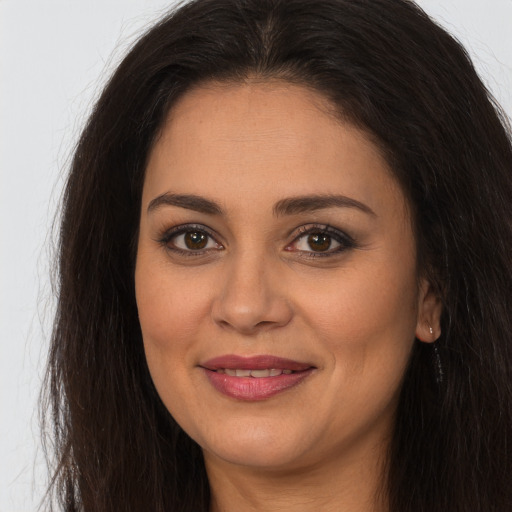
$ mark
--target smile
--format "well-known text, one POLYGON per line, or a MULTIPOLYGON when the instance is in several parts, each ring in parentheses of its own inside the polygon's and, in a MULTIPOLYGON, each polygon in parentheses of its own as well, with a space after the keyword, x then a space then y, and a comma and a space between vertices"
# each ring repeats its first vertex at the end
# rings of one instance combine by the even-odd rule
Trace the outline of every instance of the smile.
POLYGON ((259 369, 261 370, 253 369, 228 369, 220 368, 215 371, 219 373, 228 375, 232 377, 250 377, 257 378, 272 377, 276 377, 283 374, 290 374, 294 372, 289 369, 259 369))
POLYGON ((268 355, 246 357, 235 355, 225 355, 207 361, 200 365, 208 380, 215 390, 226 396, 237 400, 250 401, 262 401, 295 387, 313 373, 316 368, 310 364, 268 355))

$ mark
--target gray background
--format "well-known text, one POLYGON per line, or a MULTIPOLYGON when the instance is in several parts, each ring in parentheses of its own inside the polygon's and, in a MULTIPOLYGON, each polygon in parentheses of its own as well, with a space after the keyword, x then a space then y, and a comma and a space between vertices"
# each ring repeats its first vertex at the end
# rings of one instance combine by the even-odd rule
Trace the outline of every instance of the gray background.
MULTIPOLYGON (((36 407, 51 326, 53 303, 49 278, 52 237, 51 230, 71 149, 103 81, 137 35, 174 2, 159 0, 0 0, 0 512, 20 512, 35 510, 44 492, 46 473, 39 440, 37 411, 36 407)), ((512 112, 512 0, 420 0, 419 4, 461 40, 469 50, 483 78, 510 116, 512 112)))

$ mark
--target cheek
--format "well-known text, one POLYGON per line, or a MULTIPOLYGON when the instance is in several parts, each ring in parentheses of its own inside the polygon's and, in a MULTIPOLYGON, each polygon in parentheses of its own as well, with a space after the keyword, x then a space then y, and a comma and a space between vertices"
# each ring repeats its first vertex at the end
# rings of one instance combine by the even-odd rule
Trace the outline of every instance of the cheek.
POLYGON ((168 410, 177 422, 185 425, 194 424, 190 419, 190 405, 195 401, 194 386, 190 386, 190 370, 197 364, 194 341, 199 338, 200 320, 208 309, 208 299, 203 290, 193 286, 187 276, 182 273, 172 272, 167 262, 159 262, 158 258, 148 256, 141 253, 138 257, 135 276, 137 304, 147 364, 156 390, 168 410))
POLYGON ((310 327, 317 335, 317 340, 330 355, 329 381, 334 392, 325 397, 324 410, 329 412, 329 422, 332 426, 333 436, 337 429, 344 431, 358 431, 385 418, 392 418, 403 376, 409 360, 414 340, 416 321, 416 293, 414 273, 396 274, 373 272, 366 268, 364 272, 345 272, 336 286, 325 286, 322 293, 303 294, 309 301, 302 304, 310 327), (339 402, 344 402, 344 407, 350 414, 339 412, 339 402))
POLYGON ((355 376, 367 378, 370 374, 378 375, 383 366, 398 375, 403 372, 411 350, 417 321, 417 295, 414 265, 406 265, 390 273, 390 266, 377 267, 373 264, 367 268, 363 266, 345 271, 335 279, 326 280, 314 289, 300 293, 304 298, 301 307, 304 317, 331 354, 338 372, 342 372, 345 378, 350 378, 352 382, 358 382, 355 376))
POLYGON ((155 350, 163 352, 181 350, 194 336, 199 326, 199 319, 203 317, 208 309, 209 298, 205 293, 206 286, 197 287, 188 279, 187 274, 171 272, 166 264, 150 264, 149 258, 142 257, 138 259, 135 278, 138 312, 146 350, 155 350))

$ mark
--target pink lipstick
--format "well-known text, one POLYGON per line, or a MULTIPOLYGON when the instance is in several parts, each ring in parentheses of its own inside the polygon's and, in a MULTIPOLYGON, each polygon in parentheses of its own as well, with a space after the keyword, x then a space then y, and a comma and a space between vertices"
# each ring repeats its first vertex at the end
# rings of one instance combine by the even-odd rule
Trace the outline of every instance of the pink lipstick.
POLYGON ((208 360, 200 365, 211 383, 215 389, 225 395, 239 400, 258 401, 266 399, 295 386, 309 376, 315 368, 310 364, 267 355, 246 357, 235 355, 226 355, 208 360))

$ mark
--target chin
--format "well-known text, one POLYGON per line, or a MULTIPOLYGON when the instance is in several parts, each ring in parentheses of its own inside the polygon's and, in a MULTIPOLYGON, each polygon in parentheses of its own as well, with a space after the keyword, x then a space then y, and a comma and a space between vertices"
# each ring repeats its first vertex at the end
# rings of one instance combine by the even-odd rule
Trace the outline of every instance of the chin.
POLYGON ((216 433, 209 433, 208 438, 199 439, 198 443, 202 446, 206 460, 218 458, 231 464, 268 470, 277 470, 297 465, 304 451, 304 446, 298 433, 294 434, 280 427, 265 428, 264 426, 240 424, 236 428, 216 433))

